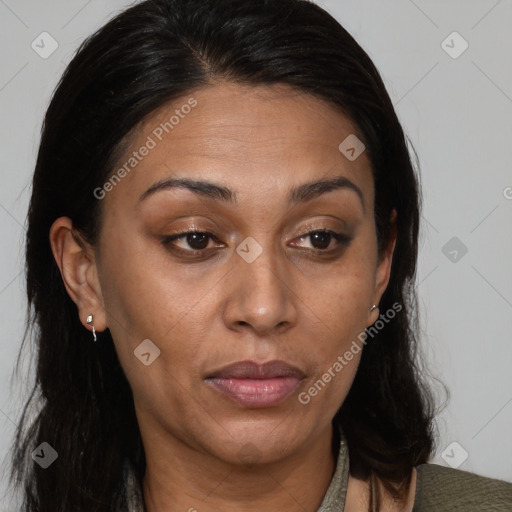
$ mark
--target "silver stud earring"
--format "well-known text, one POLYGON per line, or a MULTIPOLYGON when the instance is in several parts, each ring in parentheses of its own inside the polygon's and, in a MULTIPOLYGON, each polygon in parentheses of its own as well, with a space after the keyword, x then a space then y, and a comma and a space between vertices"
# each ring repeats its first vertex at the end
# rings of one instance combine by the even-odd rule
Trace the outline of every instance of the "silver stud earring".
POLYGON ((370 312, 372 312, 376 309, 378 309, 378 308, 375 304, 371 307, 370 312))
POLYGON ((93 320, 93 315, 89 315, 86 320, 87 325, 92 325, 92 326, 93 340, 95 343, 97 340, 97 338, 95 328, 93 324, 92 324, 93 320))

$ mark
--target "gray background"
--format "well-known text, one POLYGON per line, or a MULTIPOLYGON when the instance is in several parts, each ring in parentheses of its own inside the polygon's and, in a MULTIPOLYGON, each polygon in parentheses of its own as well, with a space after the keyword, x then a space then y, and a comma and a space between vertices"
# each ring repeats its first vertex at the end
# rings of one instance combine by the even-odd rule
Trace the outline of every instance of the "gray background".
MULTIPOLYGON (((333 13, 369 54, 381 72, 400 119, 420 158, 424 205, 417 284, 422 316, 422 346, 433 374, 446 383, 451 393, 450 401, 439 417, 440 440, 433 462, 512 482, 512 345, 511 341, 512 319, 512 182, 511 159, 512 133, 512 0, 495 0, 326 0, 317 2, 333 13), (466 40, 469 47, 456 59, 466 40), (463 38, 448 35, 455 31, 463 38)), ((127 1, 71 0, 0 0, 0 149, 0 229, 2 250, 0 257, 0 449, 1 471, 5 472, 14 424, 19 416, 31 369, 26 360, 24 379, 11 386, 11 375, 23 331, 25 308, 23 265, 24 225, 42 119, 52 91, 78 44, 120 9, 128 5, 127 1), (44 60, 30 46, 45 30, 59 43, 56 51, 44 60)), ((4 495, 5 476, 0 482, 0 496, 4 495)))

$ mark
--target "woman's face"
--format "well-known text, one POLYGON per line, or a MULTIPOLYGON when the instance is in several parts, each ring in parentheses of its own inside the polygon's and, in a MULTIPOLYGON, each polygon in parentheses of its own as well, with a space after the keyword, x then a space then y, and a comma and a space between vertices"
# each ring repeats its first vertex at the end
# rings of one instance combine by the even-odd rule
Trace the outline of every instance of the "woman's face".
POLYGON ((374 220, 374 187, 369 160, 364 152, 357 158, 337 147, 357 129, 332 106, 283 86, 271 88, 221 84, 197 91, 155 112, 139 127, 115 169, 126 169, 102 192, 103 222, 96 262, 101 298, 94 316, 97 330, 108 325, 132 390, 142 435, 166 438, 229 463, 242 463, 248 455, 267 463, 294 453, 326 429, 345 398, 355 375, 361 354, 353 348, 359 334, 377 319, 378 311, 369 312, 372 305, 378 303, 388 281, 393 243, 379 261, 374 220), (312 185, 321 181, 338 179, 338 186, 312 185), (190 180, 189 186, 173 184, 169 180, 190 180), (201 233, 175 237, 192 229, 201 233), (350 361, 343 357, 348 350, 354 355, 350 361))

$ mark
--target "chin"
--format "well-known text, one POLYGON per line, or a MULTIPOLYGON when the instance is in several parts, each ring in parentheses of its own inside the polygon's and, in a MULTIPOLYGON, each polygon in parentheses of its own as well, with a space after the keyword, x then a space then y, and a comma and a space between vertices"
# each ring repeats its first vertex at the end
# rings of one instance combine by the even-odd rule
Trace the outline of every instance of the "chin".
MULTIPOLYGON (((300 447, 307 439, 307 432, 290 431, 289 425, 285 425, 283 421, 286 415, 278 421, 272 421, 267 423, 255 421, 249 423, 245 422, 241 425, 231 426, 223 430, 222 438, 216 441, 217 447, 223 446, 222 452, 218 453, 218 457, 231 464, 253 465, 274 463, 288 456, 300 447)), ((210 437, 209 444, 212 449, 212 441, 210 437)))

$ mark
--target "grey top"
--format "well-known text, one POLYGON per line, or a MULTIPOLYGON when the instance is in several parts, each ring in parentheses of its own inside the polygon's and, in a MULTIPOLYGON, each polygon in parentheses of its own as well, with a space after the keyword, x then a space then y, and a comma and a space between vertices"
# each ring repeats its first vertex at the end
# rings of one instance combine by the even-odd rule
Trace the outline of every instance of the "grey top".
MULTIPOLYGON (((413 512, 512 512, 512 483, 501 480, 484 477, 476 474, 435 464, 422 464, 417 466, 417 479, 413 512)), ((345 503, 349 474, 349 458, 347 444, 342 432, 341 434, 339 452, 335 472, 320 506, 316 512, 343 512, 345 503)), ((143 502, 132 476, 130 475, 129 487, 134 490, 129 498, 128 512, 144 512, 143 502)))

